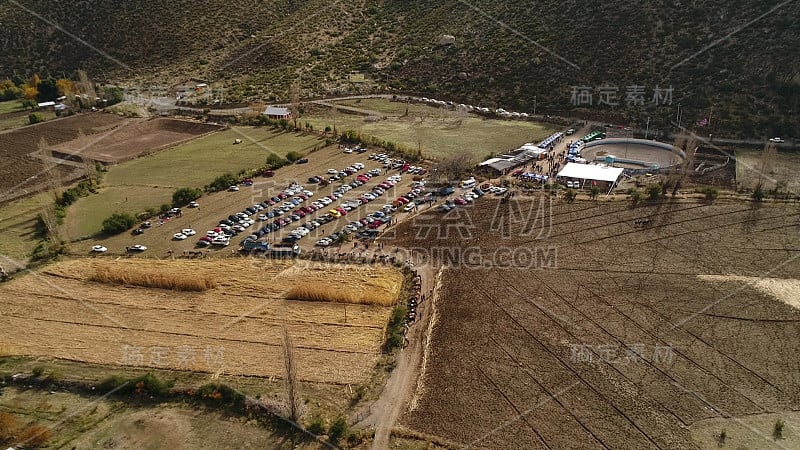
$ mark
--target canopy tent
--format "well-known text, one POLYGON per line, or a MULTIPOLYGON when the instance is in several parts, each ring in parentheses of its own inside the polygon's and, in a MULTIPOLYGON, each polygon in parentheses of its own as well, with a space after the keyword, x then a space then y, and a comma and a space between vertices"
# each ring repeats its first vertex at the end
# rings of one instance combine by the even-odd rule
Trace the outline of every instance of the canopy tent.
POLYGON ((624 169, 607 166, 591 164, 584 164, 568 162, 564 168, 557 174, 557 177, 575 178, 583 180, 584 182, 588 180, 606 182, 609 184, 609 189, 606 195, 609 195, 615 186, 617 181, 620 177, 624 169))
POLYGON ((613 183, 617 181, 621 175, 624 169, 606 166, 590 164, 567 163, 565 167, 556 175, 559 177, 575 178, 585 180, 603 181, 613 183))

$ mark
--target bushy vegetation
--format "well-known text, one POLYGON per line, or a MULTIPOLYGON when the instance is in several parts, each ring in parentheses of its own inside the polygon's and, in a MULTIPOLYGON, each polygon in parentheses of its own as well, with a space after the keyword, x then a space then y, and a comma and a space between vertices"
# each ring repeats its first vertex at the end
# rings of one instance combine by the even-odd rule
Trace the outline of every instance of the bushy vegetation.
POLYGON ((243 411, 245 404, 245 396, 229 386, 219 383, 212 383, 201 386, 196 393, 196 397, 199 402, 210 406, 231 408, 237 411, 243 411))
POLYGON ((128 396, 132 396, 157 399, 163 398, 169 394, 174 385, 174 380, 161 380, 151 373, 132 378, 125 378, 115 375, 102 380, 97 387, 99 391, 105 395, 111 395, 123 397, 128 396))
POLYGON ((46 120, 43 114, 37 112, 33 112, 28 115, 29 123, 31 124, 35 124, 43 122, 46 120))
POLYGON ((126 213, 115 213, 103 221, 102 228, 103 233, 110 235, 121 233, 131 228, 136 222, 136 218, 130 214, 126 213))
POLYGON ((404 342, 404 326, 407 313, 407 307, 401 303, 393 308, 387 328, 386 340, 383 347, 384 353, 389 353, 403 346, 404 342))
POLYGON ((186 205, 191 202, 196 200, 202 196, 203 192, 200 188, 190 188, 186 187, 177 189, 173 194, 172 201, 173 206, 177 207, 181 207, 186 205))
POLYGON ((229 188, 230 186, 235 185, 242 181, 241 177, 239 177, 231 173, 227 173, 217 177, 210 183, 203 188, 207 192, 216 192, 225 190, 229 188))
MULTIPOLYGON (((289 160, 289 155, 288 153, 286 159, 275 153, 270 153, 267 157, 266 161, 266 165, 269 169, 274 170, 278 169, 288 164, 288 163, 293 160, 289 160)), ((293 151, 291 153, 298 153, 293 151)))
POLYGON ((296 151, 293 150, 286 153, 286 160, 288 160, 288 162, 293 163, 302 158, 303 156, 302 154, 296 151))

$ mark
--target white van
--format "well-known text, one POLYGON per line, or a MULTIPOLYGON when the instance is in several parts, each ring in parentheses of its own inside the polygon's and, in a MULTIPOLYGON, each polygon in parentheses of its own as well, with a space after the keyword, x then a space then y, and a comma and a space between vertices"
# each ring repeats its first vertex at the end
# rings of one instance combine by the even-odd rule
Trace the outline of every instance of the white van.
POLYGON ((474 188, 476 184, 476 180, 472 177, 468 179, 461 181, 460 187, 462 188, 469 189, 474 188))

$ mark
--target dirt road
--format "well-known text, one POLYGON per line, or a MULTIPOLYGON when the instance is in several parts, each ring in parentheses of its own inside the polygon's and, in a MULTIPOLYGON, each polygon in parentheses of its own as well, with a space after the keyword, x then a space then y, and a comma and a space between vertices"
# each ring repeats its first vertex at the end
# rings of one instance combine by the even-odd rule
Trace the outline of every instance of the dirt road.
POLYGON ((435 303, 443 269, 429 264, 415 268, 422 278, 422 292, 427 299, 418 306, 419 320, 411 326, 407 334, 408 341, 398 358, 396 366, 388 380, 380 397, 370 408, 370 415, 355 426, 359 427, 374 427, 375 433, 372 448, 377 450, 388 448, 392 429, 411 398, 419 395, 419 390, 423 387, 421 381, 424 375, 421 371, 427 352, 432 325, 435 321, 435 303))

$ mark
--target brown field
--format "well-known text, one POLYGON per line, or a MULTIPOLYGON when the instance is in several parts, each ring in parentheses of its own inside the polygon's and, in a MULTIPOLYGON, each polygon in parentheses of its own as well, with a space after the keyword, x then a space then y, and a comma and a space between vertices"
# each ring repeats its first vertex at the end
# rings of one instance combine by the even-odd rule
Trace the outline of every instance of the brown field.
POLYGON ((771 418, 785 416, 789 435, 798 434, 791 420, 800 403, 800 311, 777 297, 791 292, 800 274, 800 208, 794 204, 755 205, 747 203, 710 205, 683 202, 635 209, 621 202, 560 204, 543 210, 553 224, 524 230, 530 201, 502 203, 485 198, 450 222, 440 214, 424 223, 442 223, 439 235, 421 234, 414 223, 400 225, 395 242, 450 261, 436 307, 436 320, 428 362, 414 409, 401 419, 405 427, 471 448, 663 448, 712 448, 713 434, 725 427, 734 447, 767 448, 798 441, 773 441, 771 418), (648 228, 636 227, 633 220, 646 216, 654 221, 648 228), (532 258, 535 249, 553 251, 552 257, 532 258), (462 233, 447 232, 447 225, 460 225, 462 233), (769 278, 773 282, 757 283, 752 277, 769 278))
POLYGON ((114 163, 130 159, 146 153, 151 153, 180 143, 204 134, 222 130, 222 126, 184 120, 160 118, 149 120, 129 120, 126 124, 100 136, 81 136, 77 139, 55 146, 53 150, 64 155, 78 155, 79 158, 90 159, 107 163, 114 163))
MULTIPOLYGON (((0 133, 0 157, 4 163, 0 173, 0 203, 38 190, 43 182, 41 173, 43 168, 42 160, 34 154, 39 150, 39 146, 42 141, 51 146, 62 144, 78 137, 81 133, 88 136, 107 131, 125 122, 123 118, 114 115, 102 113, 89 113, 46 122, 38 125, 24 127, 6 132, 0 133)), ((75 179, 83 174, 82 166, 76 165, 59 165, 61 180, 65 182, 75 179)))
POLYGON ((379 356, 391 307, 286 300, 286 293, 296 285, 314 280, 336 283, 346 289, 363 277, 387 281, 377 284, 390 286, 389 280, 398 280, 397 273, 388 267, 336 266, 328 270, 320 265, 247 259, 206 260, 200 261, 93 258, 70 260, 54 264, 0 286, 4 306, 0 319, 0 348, 13 355, 41 356, 108 365, 127 365, 280 378, 283 373, 282 329, 285 324, 292 336, 299 378, 305 381, 329 383, 359 383, 369 378, 379 356), (144 271, 211 280, 218 286, 202 292, 189 292, 96 283, 89 280, 98 269, 144 271))

